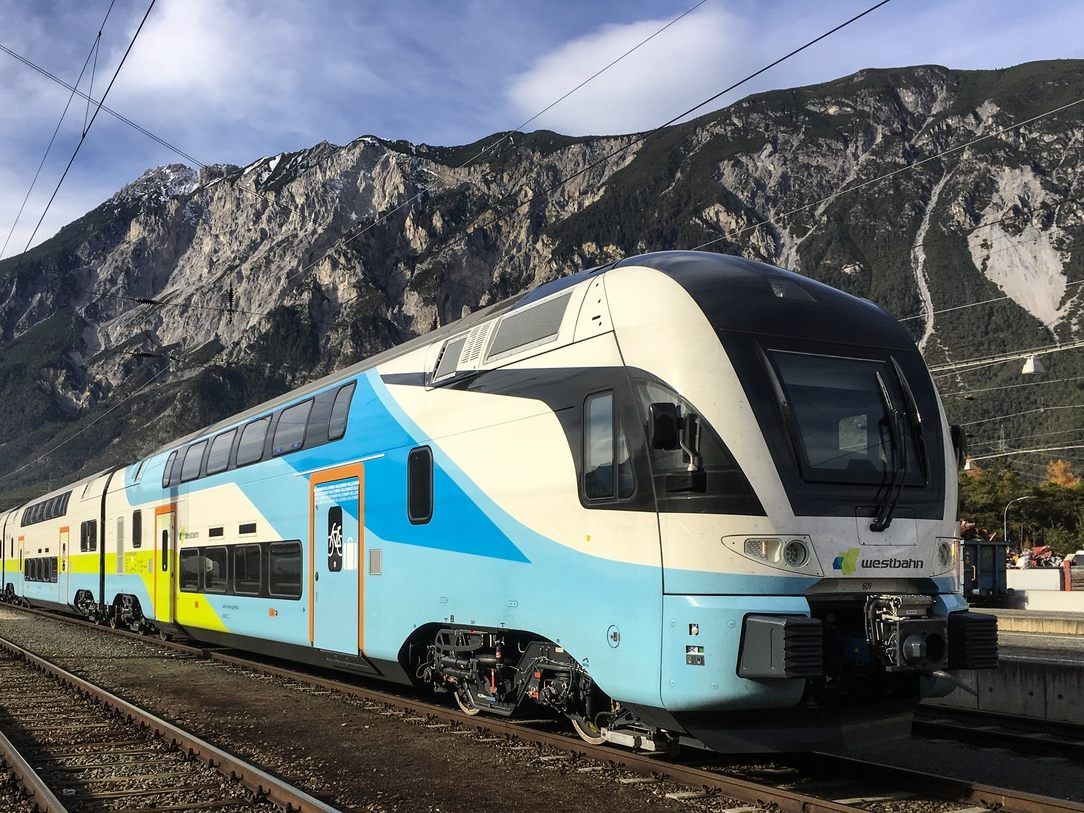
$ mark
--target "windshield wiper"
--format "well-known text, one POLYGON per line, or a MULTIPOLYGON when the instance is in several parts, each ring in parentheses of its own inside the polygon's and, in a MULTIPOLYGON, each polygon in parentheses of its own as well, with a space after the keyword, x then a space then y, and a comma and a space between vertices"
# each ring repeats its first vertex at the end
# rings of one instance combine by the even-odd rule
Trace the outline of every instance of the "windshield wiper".
POLYGON ((929 474, 928 468, 929 464, 924 435, 922 417, 908 381, 896 359, 892 357, 892 363, 898 380, 905 396, 908 424, 913 435, 918 451, 919 464, 921 468, 924 480, 928 480, 929 474))
POLYGON ((877 371, 876 378, 889 427, 890 451, 893 467, 893 475, 891 483, 884 496, 875 507, 874 521, 869 526, 871 531, 882 532, 891 525, 893 511, 898 500, 907 474, 906 452, 903 436, 903 423, 899 412, 896 408, 881 373, 877 371))

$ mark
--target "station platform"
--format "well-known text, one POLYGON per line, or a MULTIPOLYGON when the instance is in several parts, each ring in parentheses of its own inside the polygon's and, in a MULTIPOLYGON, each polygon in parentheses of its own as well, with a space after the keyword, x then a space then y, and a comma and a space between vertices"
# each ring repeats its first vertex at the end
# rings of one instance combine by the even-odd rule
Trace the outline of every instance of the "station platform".
POLYGON ((975 606, 972 611, 997 615, 999 632, 1030 633, 1057 635, 1084 635, 1084 612, 1065 612, 1024 609, 1004 609, 975 606))
POLYGON ((974 611, 998 616, 1000 662, 997 670, 962 671, 957 675, 962 682, 978 691, 976 697, 959 688, 945 698, 924 701, 927 706, 944 706, 1084 725, 1084 613, 997 609, 973 607, 974 611))

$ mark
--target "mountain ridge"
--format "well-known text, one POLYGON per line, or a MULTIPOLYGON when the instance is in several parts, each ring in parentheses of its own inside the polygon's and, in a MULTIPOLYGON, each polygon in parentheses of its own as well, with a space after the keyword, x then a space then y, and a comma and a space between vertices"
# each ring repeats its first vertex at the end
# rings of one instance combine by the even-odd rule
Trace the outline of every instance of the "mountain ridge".
MULTIPOLYGON (((1075 283, 1084 279, 1080 116, 1054 116, 901 173, 890 181, 811 206, 831 193, 1084 96, 1084 61, 1060 59, 992 71, 956 71, 938 66, 865 70, 824 84, 760 93, 655 134, 625 150, 637 135, 572 137, 544 131, 495 134, 458 148, 417 145, 371 136, 258 158, 244 168, 221 163, 196 170, 177 163, 154 168, 26 254, 0 262, 0 398, 20 409, 0 432, 0 472, 10 472, 93 420, 99 421, 57 453, 8 479, 17 491, 125 460, 177 436, 546 280, 586 267, 648 250, 691 247, 724 236, 713 248, 779 264, 875 301, 900 318, 1002 295, 1007 299, 957 315, 907 321, 931 364, 1074 338, 1082 315, 1075 283), (597 161, 598 165, 548 194, 539 193, 597 161), (498 221, 489 209, 507 199, 498 221)), ((1004 414, 1037 402, 1059 406, 1039 388, 1006 394, 1004 414)), ((950 414, 959 421, 984 417, 986 402, 946 399, 950 414)), ((1050 357, 1051 379, 1084 366, 1068 354, 1050 357)), ((1065 426, 1066 416, 1050 413, 1041 428, 1065 426)), ((963 376, 939 382, 945 388, 970 386, 963 376)), ((989 381, 1015 381, 1009 370, 998 370, 989 381)), ((1022 427, 1010 421, 1000 425, 1012 437, 1022 427)), ((1071 386, 1059 398, 1080 397, 1071 386)))

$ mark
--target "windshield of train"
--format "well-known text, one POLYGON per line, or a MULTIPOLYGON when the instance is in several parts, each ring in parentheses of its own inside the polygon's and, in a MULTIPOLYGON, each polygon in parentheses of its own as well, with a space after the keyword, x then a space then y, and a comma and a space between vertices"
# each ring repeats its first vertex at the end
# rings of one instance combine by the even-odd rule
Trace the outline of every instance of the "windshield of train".
POLYGON ((906 460, 907 482, 918 483, 924 481, 918 464, 917 419, 892 364, 885 360, 822 356, 794 352, 770 351, 771 360, 784 394, 792 433, 801 461, 805 480, 860 483, 882 483, 891 480, 906 460))

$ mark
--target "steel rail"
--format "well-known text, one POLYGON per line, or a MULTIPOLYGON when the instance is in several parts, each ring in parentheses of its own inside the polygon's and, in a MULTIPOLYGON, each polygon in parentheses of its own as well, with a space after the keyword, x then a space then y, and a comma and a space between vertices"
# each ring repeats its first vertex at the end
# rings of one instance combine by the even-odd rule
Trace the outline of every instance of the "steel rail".
POLYGON ((260 798, 267 799, 287 811, 302 813, 337 813, 336 809, 262 770, 86 680, 0 636, 0 648, 42 672, 58 679, 77 691, 97 700, 128 719, 148 728, 173 746, 198 759, 231 779, 238 781, 260 798))
POLYGON ((16 747, 4 734, 0 731, 0 757, 3 761, 3 766, 10 773, 16 784, 20 786, 26 795, 28 801, 40 813, 67 813, 67 809, 56 797, 41 777, 29 764, 16 747))
MULTIPOLYGON (((210 652, 211 660, 290 679, 321 688, 331 689, 362 699, 404 707, 416 713, 433 716, 484 731, 508 734, 523 740, 585 755, 598 760, 614 763, 635 773, 665 778, 693 787, 710 788, 737 799, 758 804, 775 803, 774 810, 807 813, 818 811, 854 811, 860 808, 721 774, 712 771, 665 761, 661 758, 605 746, 593 746, 568 736, 540 731, 491 717, 470 716, 438 705, 360 687, 353 684, 272 665, 221 652, 210 652)), ((969 782, 908 769, 829 754, 813 754, 798 760, 823 769, 828 765, 837 776, 839 764, 845 767, 845 775, 859 776, 899 788, 920 788, 940 798, 1015 813, 1083 813, 1084 804, 969 782)))
POLYGON ((211 660, 241 668, 285 678, 315 687, 334 690, 356 698, 399 707, 413 713, 450 722, 482 732, 508 735, 526 742, 588 757, 600 762, 614 764, 631 772, 697 788, 715 790, 729 797, 756 804, 771 803, 771 809, 785 813, 859 813, 860 808, 697 768, 664 761, 657 757, 607 746, 591 745, 573 737, 539 730, 508 722, 492 716, 470 715, 439 705, 264 663, 235 655, 212 651, 208 654, 211 660))
POLYGON ((813 754, 810 762, 819 763, 837 770, 841 767, 845 770, 857 772, 875 781, 889 781, 902 787, 917 787, 942 798, 968 803, 994 811, 1002 811, 1016 813, 1079 813, 1084 810, 1084 803, 1010 790, 950 778, 915 770, 866 761, 858 758, 829 754, 813 754))
MULTIPOLYGON (((314 674, 299 668, 282 667, 212 648, 200 648, 105 627, 82 620, 32 608, 17 608, 55 620, 127 636, 151 646, 160 646, 199 655, 214 662, 283 678, 318 688, 335 690, 352 697, 473 728, 480 732, 501 734, 618 766, 634 773, 668 780, 697 789, 706 789, 757 805, 773 805, 779 813, 857 813, 861 808, 712 771, 667 761, 657 756, 606 746, 593 746, 571 736, 538 730, 488 715, 469 715, 437 704, 314 674)), ((936 798, 1012 813, 1084 813, 1083 803, 965 781, 919 771, 829 754, 808 754, 795 761, 823 770, 831 769, 838 776, 840 767, 849 775, 859 776, 900 788, 920 788, 936 798)), ((795 760, 793 755, 786 756, 788 763, 795 760)))
POLYGON ((1084 726, 989 713, 941 707, 920 709, 913 722, 913 734, 928 739, 949 739, 980 746, 989 745, 993 738, 999 747, 1006 747, 1015 752, 1044 756, 1055 756, 1078 762, 1084 762, 1084 726))

